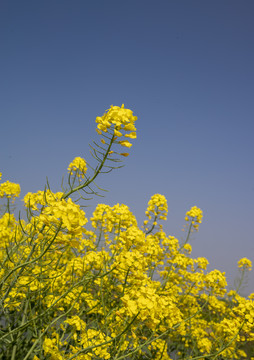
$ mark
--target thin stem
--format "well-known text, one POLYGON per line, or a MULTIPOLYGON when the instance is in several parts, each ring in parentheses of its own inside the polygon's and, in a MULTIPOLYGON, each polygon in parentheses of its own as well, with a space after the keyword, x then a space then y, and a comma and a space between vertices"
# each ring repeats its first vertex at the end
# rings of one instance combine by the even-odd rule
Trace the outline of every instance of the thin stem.
POLYGON ((69 197, 72 194, 82 189, 83 189, 92 183, 99 174, 104 165, 105 161, 106 161, 111 148, 115 138, 113 133, 111 139, 111 140, 106 152, 104 155, 103 159, 100 161, 100 165, 95 169, 95 173, 94 174, 89 180, 89 178, 84 182, 86 183, 81 184, 74 188, 71 188, 67 193, 63 195, 61 199, 65 199, 69 197))

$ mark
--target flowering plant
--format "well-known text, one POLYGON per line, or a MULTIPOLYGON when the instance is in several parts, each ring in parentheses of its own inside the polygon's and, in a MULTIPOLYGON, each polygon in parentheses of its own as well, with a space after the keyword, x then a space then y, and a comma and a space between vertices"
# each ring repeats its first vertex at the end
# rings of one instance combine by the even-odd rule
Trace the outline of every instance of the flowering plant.
MULTIPOLYGON (((126 205, 118 204, 112 207, 104 204, 98 204, 89 222, 78 201, 99 193, 100 189, 94 181, 101 173, 112 171, 127 153, 116 152, 116 146, 132 147, 130 140, 136 138, 135 118, 131 110, 112 105, 103 116, 96 118, 97 130, 100 137, 100 144, 94 142, 90 150, 98 164, 93 169, 82 157, 77 157, 69 164, 67 184, 62 186, 62 191, 54 193, 49 187, 42 191, 26 194, 23 200, 27 213, 26 220, 16 219, 9 206, 20 194, 20 185, 5 181, 0 186, 0 197, 7 202, 0 220, 0 359, 45 360, 146 359, 166 360, 179 359, 242 359, 248 355, 242 346, 254 340, 254 294, 245 299, 236 291, 227 291, 225 274, 217 270, 207 272, 208 261, 204 258, 193 259, 190 255, 192 248, 188 241, 192 231, 197 231, 202 222, 203 212, 195 206, 188 210, 185 217, 187 229, 186 241, 181 244, 174 236, 167 236, 163 229, 163 222, 167 219, 168 207, 166 198, 159 194, 153 195, 148 203, 144 225, 140 228, 134 215, 126 205), (78 199, 74 202, 73 195, 78 195, 78 199)), ((245 258, 239 261, 239 268, 245 271, 251 269, 251 261, 245 258)))

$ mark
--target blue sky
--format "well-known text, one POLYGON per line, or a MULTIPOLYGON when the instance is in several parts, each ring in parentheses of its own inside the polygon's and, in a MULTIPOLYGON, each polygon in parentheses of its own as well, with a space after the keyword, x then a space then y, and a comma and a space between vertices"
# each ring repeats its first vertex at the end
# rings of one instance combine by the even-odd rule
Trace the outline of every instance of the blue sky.
MULTIPOLYGON (((96 203, 103 202, 112 205, 119 203, 127 204, 136 216, 141 226, 148 200, 155 193, 166 195, 170 212, 165 227, 167 233, 182 239, 185 212, 195 205, 203 209, 204 220, 199 232, 192 237, 193 256, 206 256, 210 263, 209 270, 216 268, 226 272, 230 286, 237 275, 237 261, 245 256, 254 262, 253 214, 254 210, 254 101, 254 44, 253 1, 217 0, 210 1, 188 0, 173 1, 169 0, 90 1, 78 0, 11 1, 3 0, 0 5, 0 119, 1 123, 0 164, 3 179, 20 183, 23 194, 44 188, 47 175, 53 190, 59 190, 62 176, 74 156, 81 156, 90 161, 88 143, 97 138, 95 131, 95 117, 103 114, 111 104, 120 106, 123 102, 138 118, 136 124, 138 137, 125 161, 125 167, 99 179, 97 183, 109 191, 104 199, 98 198, 91 202, 87 212, 90 217, 96 203)), ((244 293, 254 292, 254 275, 249 273, 249 284, 244 293)))

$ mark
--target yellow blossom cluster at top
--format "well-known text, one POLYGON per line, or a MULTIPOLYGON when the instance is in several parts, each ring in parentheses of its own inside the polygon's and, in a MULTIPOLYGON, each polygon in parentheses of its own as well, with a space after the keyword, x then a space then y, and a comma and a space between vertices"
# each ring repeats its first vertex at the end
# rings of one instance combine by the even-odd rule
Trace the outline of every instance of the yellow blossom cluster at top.
MULTIPOLYGON (((164 195, 158 194, 154 194, 149 201, 147 209, 145 213, 148 218, 149 219, 144 221, 144 223, 145 227, 148 223, 150 220, 152 223, 152 227, 156 226, 158 220, 167 220, 168 208, 167 201, 164 195)), ((148 230, 148 228, 145 229, 148 230)))
POLYGON ((158 194, 156 194, 152 196, 148 203, 148 207, 146 211, 146 214, 149 218, 150 219, 152 218, 152 214, 158 218, 156 219, 167 220, 168 208, 167 201, 164 195, 158 194))
POLYGON ((248 259, 245 257, 241 259, 238 262, 238 268, 242 269, 246 269, 250 271, 251 271, 252 267, 252 262, 248 259))
MULTIPOLYGON (((132 139, 136 139, 136 133, 135 122, 138 118, 135 116, 133 116, 133 112, 129 109, 125 109, 124 104, 120 107, 111 105, 110 109, 108 109, 104 115, 96 118, 97 128, 97 132, 101 135, 101 131, 106 132, 113 126, 114 130, 114 136, 117 138, 123 137, 132 139), (123 131, 128 132, 124 136, 123 131)), ((118 143, 123 146, 130 148, 133 145, 126 139, 124 140, 119 140, 118 143)))
POLYGON ((79 157, 75 157, 73 161, 69 164, 68 171, 71 174, 69 175, 74 175, 74 173, 79 177, 84 178, 85 174, 87 171, 87 166, 86 162, 83 158, 79 157))
MULTIPOLYGON (((1 184, 0 185, 0 198, 1 198, 5 197, 13 200, 14 202, 15 198, 19 197, 21 189, 20 190, 20 185, 9 181, 7 179, 7 181, 1 184)), ((2 175, 0 172, 0 180, 2 175)))
POLYGON ((197 231, 199 227, 200 226, 198 225, 202 223, 203 214, 202 210, 196 206, 194 206, 187 212, 186 213, 185 220, 187 221, 191 221, 193 226, 197 231))

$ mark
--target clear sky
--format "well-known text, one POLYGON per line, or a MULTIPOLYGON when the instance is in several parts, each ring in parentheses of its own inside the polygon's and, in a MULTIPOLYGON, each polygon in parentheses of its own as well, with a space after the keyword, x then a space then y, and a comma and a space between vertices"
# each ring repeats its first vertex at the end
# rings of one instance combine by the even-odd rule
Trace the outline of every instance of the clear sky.
MULTIPOLYGON (((72 159, 78 155, 90 160, 88 143, 97 137, 95 130, 95 118, 102 115, 111 104, 130 108, 138 118, 136 124, 138 137, 125 161, 125 167, 99 179, 98 183, 109 191, 104 199, 96 198, 86 212, 90 216, 96 203, 103 202, 108 204, 123 203, 128 205, 141 225, 149 197, 156 193, 166 195, 170 212, 165 227, 167 233, 182 239, 185 212, 195 205, 204 211, 204 220, 199 232, 192 237, 193 256, 204 256, 210 261, 209 270, 216 268, 226 273, 230 286, 237 275, 237 261, 245 256, 254 262, 254 168, 254 4, 253 0, 191 0, 159 0, 97 1, 73 0, 16 1, 1 0, 0 7, 0 169, 3 179, 18 182, 22 189, 22 197, 29 191, 43 190, 47 177, 54 191, 60 190, 61 179, 72 159)), ((254 275, 251 271, 245 294, 254 293, 254 275)))

